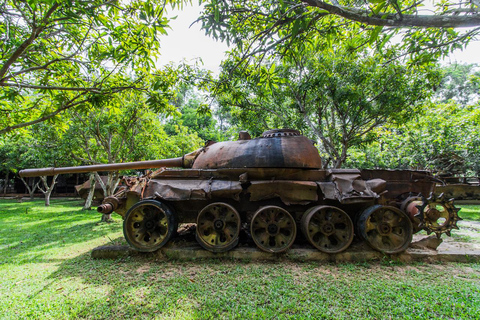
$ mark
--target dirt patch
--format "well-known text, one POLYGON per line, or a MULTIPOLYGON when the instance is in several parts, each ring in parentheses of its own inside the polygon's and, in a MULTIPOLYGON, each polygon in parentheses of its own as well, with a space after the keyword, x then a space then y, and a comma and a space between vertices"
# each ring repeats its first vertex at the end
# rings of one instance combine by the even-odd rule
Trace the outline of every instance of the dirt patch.
POLYGON ((149 271, 151 267, 150 266, 149 264, 145 264, 143 265, 138 268, 137 268, 135 272, 138 274, 143 274, 149 271))

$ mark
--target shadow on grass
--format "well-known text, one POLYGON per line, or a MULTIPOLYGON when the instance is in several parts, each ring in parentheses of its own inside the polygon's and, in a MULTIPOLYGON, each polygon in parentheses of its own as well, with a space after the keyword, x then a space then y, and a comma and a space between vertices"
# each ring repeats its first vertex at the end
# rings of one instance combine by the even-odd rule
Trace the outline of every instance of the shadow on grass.
POLYGON ((121 226, 118 220, 111 224, 100 223, 100 215, 92 211, 82 211, 78 201, 65 200, 54 200, 50 207, 44 207, 42 201, 19 203, 0 201, 0 263, 16 262, 20 263, 56 261, 56 250, 66 250, 73 245, 82 243, 89 239, 104 236, 116 229, 120 230, 121 226))
MULTIPOLYGON (((475 318, 480 313, 479 266, 458 267, 454 265, 445 269, 432 266, 418 267, 387 265, 369 268, 353 264, 335 266, 310 263, 246 263, 221 260, 184 262, 159 262, 151 255, 113 260, 92 260, 89 252, 78 254, 100 243, 99 238, 122 229, 119 221, 113 224, 96 224, 100 217, 68 204, 55 204, 47 210, 36 204, 33 214, 24 214, 25 207, 20 206, 11 212, 0 211, 0 262, 15 259, 30 263, 55 262, 47 271, 34 269, 29 265, 14 270, 18 274, 25 269, 33 269, 25 280, 25 284, 38 281, 40 285, 13 301, 33 300, 26 317, 75 318, 109 319, 114 318, 268 318, 291 317, 316 318, 363 318, 367 317, 418 318, 446 317, 453 318, 475 318), (447 286, 444 280, 446 273, 449 277, 447 286)), ((124 242, 122 237, 114 237, 113 242, 124 242)), ((18 309, 26 307, 24 302, 15 305, 18 309)))
MULTIPOLYGON (((83 300, 81 309, 75 312, 78 317, 101 318, 119 317, 124 318, 147 318, 173 316, 180 318, 203 318, 205 313, 201 311, 204 305, 196 299, 203 300, 206 296, 204 290, 200 289, 201 284, 196 284, 192 277, 187 263, 177 262, 157 262, 152 254, 133 258, 128 257, 115 260, 91 259, 90 252, 65 261, 60 264, 58 269, 47 278, 51 280, 47 285, 53 282, 67 280, 74 278, 80 278, 86 288, 100 288, 108 286, 107 292, 99 297, 83 300)), ((215 300, 215 293, 210 297, 215 300)), ((121 238, 113 240, 117 243, 121 238)))
MULTIPOLYGON (((100 318, 125 317, 132 318, 277 318, 289 317, 321 318, 410 317, 468 317, 479 313, 479 307, 476 303, 478 296, 478 271, 473 271, 463 279, 452 279, 448 286, 431 280, 444 275, 443 267, 382 265, 366 266, 356 264, 334 265, 320 265, 313 263, 248 263, 219 260, 183 262, 175 261, 155 261, 153 255, 113 260, 93 260, 88 253, 63 262, 56 271, 47 278, 53 281, 68 282, 79 277, 86 288, 103 290, 102 294, 75 303, 79 307, 75 315, 79 317, 100 318)), ((458 268, 445 266, 450 271, 458 268)))

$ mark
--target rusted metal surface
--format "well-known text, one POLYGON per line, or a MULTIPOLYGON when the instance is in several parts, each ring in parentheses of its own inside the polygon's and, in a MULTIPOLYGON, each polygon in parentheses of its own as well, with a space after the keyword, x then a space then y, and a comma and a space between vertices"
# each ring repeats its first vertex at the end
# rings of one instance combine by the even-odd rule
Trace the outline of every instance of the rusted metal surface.
POLYGON ((170 180, 150 179, 143 195, 143 198, 158 198, 169 201, 203 200, 212 199, 216 197, 230 198, 235 200, 239 200, 239 194, 243 191, 240 182, 236 181, 212 180, 170 180))
POLYGON ((241 217, 237 210, 232 206, 226 203, 219 202, 208 205, 199 212, 197 219, 197 227, 196 238, 198 243, 204 248, 213 252, 225 252, 233 248, 238 244, 241 227, 241 217))
POLYGON ((346 249, 351 243, 355 233, 377 250, 386 253, 397 253, 408 247, 413 233, 423 229, 437 234, 450 233, 459 219, 456 209, 450 201, 422 197, 434 191, 436 180, 428 171, 393 170, 322 169, 320 157, 313 143, 297 131, 288 129, 266 131, 261 138, 252 139, 247 132, 240 132, 238 141, 209 142, 203 147, 179 158, 144 162, 63 168, 50 168, 21 170, 22 176, 45 175, 49 174, 132 169, 161 168, 142 176, 123 178, 126 188, 105 199, 97 211, 104 213, 116 212, 124 218, 124 234, 127 241, 135 250, 151 252, 160 249, 175 233, 178 223, 196 223, 196 239, 204 249, 214 252, 224 252, 235 247, 242 231, 263 251, 278 253, 287 251, 295 240, 310 244, 322 252, 335 254, 346 249), (297 229, 304 234, 297 238, 297 229))
POLYGON ((55 168, 29 169, 21 170, 19 173, 20 177, 52 176, 57 174, 76 173, 83 173, 105 171, 115 171, 133 169, 145 169, 165 167, 183 167, 184 164, 183 157, 178 158, 158 160, 132 162, 126 163, 104 164, 84 166, 70 167, 55 168))
POLYGON ((278 133, 274 135, 267 134, 266 137, 249 140, 244 140, 220 142, 205 148, 204 152, 200 153, 194 163, 193 168, 198 169, 242 168, 322 168, 321 159, 317 150, 311 140, 298 134, 294 135, 282 135, 278 133))
POLYGON ((361 175, 364 180, 379 179, 386 181, 386 189, 388 192, 385 196, 390 199, 394 199, 406 194, 419 194, 428 195, 434 191, 435 187, 435 180, 430 172, 426 171, 402 170, 383 170, 361 170, 361 175))
POLYGON ((310 243, 319 250, 326 253, 337 253, 342 251, 349 247, 353 240, 354 236, 354 225, 348 214, 344 211, 336 207, 320 205, 320 206, 313 207, 306 211, 302 219, 300 224, 302 231, 310 243))
POLYGON ((361 179, 360 172, 356 173, 349 170, 344 172, 337 170, 329 175, 329 182, 319 182, 319 185, 324 195, 325 199, 337 200, 341 203, 349 203, 366 201, 374 199, 378 197, 378 195, 370 189, 370 187, 365 180, 361 179))
POLYGON ((293 243, 295 239, 297 230, 295 220, 287 210, 277 206, 266 206, 258 209, 252 218, 250 231, 254 241, 259 248, 265 252, 278 253, 286 251, 293 243))
POLYGON ((436 186, 436 192, 438 195, 443 193, 448 198, 454 198, 457 200, 480 200, 480 185, 466 184, 445 184, 447 185, 436 186))
POLYGON ((246 190, 250 201, 255 201, 266 200, 276 198, 280 198, 283 203, 287 205, 294 204, 303 204, 305 205, 318 200, 318 189, 315 182, 305 181, 251 181, 251 185, 246 190))
MULTIPOLYGON (((75 189, 79 196, 83 199, 87 199, 90 189, 91 185, 89 180, 88 180, 83 183, 75 186, 75 189)), ((99 183, 95 180, 94 194, 93 199, 99 201, 103 201, 104 197, 103 191, 99 183)), ((108 177, 106 176, 100 176, 103 181, 105 185, 106 185, 108 177)))
POLYGON ((462 219, 458 216, 458 211, 460 210, 453 205, 453 199, 447 199, 442 193, 438 198, 435 194, 431 194, 429 198, 424 200, 421 206, 417 206, 420 212, 419 217, 424 228, 428 232, 426 234, 435 233, 439 239, 442 233, 450 236, 453 229, 458 229, 457 222, 462 219))
POLYGON ((380 251, 391 254, 402 252, 408 247, 412 239, 413 230, 411 222, 409 218, 404 212, 397 208, 389 206, 375 205, 364 210, 360 215, 358 219, 358 225, 360 232, 360 236, 373 248, 380 251))

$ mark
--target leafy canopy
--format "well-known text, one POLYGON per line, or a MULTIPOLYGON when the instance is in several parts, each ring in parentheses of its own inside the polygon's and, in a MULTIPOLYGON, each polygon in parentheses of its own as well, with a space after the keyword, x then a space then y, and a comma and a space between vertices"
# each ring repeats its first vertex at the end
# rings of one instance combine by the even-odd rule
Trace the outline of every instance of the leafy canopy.
POLYGON ((420 102, 431 94, 431 89, 439 82, 439 73, 434 69, 421 67, 409 68, 397 62, 385 63, 385 57, 367 51, 361 52, 352 52, 347 48, 339 46, 335 49, 322 49, 322 41, 304 45, 298 50, 291 49, 288 56, 267 59, 239 68, 231 67, 239 61, 234 57, 226 62, 215 92, 220 105, 226 111, 232 112, 233 120, 257 135, 266 129, 278 127, 291 127, 301 129, 320 143, 319 147, 325 164, 339 168, 347 158, 347 150, 372 138, 371 133, 373 129, 389 122, 402 122, 416 112, 420 102))
MULTIPOLYGON (((4 133, 57 117, 66 110, 83 106, 92 106, 100 99, 109 99, 112 95, 125 90, 148 90, 150 85, 158 82, 150 80, 144 81, 153 73, 154 61, 159 54, 160 44, 160 36, 165 34, 168 27, 168 20, 165 16, 165 6, 183 5, 184 1, 160 0, 145 1, 141 0, 119 1, 91 0, 80 1, 58 0, 8 0, 0 2, 0 114, 0 133, 4 133)), ((153 102, 159 101, 158 96, 161 92, 162 85, 156 85, 157 95, 153 102)))
POLYGON ((480 123, 480 105, 462 106, 453 101, 444 104, 434 103, 427 104, 415 117, 400 125, 387 125, 374 131, 375 139, 368 144, 361 146, 357 146, 351 149, 351 156, 348 160, 348 165, 363 168, 415 168, 431 170, 439 174, 458 174, 480 176, 480 123))
POLYGON ((324 39, 326 45, 333 46, 338 43, 346 43, 352 51, 361 48, 373 48, 380 51, 396 50, 396 58, 403 57, 415 64, 433 61, 457 48, 463 47, 480 33, 480 10, 478 1, 465 2, 454 0, 435 1, 430 6, 422 1, 400 0, 375 0, 361 1, 339 0, 282 0, 276 1, 262 0, 258 1, 242 0, 206 0, 201 20, 206 33, 233 45, 242 60, 247 62, 252 56, 265 55, 274 52, 284 55, 292 46, 297 46, 310 41, 317 36, 324 39), (466 30, 459 27, 471 27, 466 30))

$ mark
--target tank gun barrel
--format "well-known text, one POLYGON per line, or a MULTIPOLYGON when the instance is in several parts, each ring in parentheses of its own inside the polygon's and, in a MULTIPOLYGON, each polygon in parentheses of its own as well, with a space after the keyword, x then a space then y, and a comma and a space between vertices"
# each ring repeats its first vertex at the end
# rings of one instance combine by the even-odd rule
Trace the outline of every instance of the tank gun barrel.
POLYGON ((168 159, 146 161, 142 161, 123 163, 104 164, 70 167, 64 167, 56 168, 52 167, 48 168, 44 168, 26 169, 19 171, 20 177, 52 176, 57 174, 74 173, 84 173, 100 171, 114 171, 132 169, 144 169, 166 167, 187 167, 189 163, 185 163, 185 156, 176 158, 168 159))

